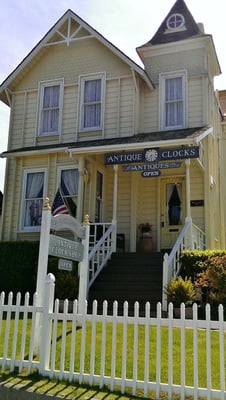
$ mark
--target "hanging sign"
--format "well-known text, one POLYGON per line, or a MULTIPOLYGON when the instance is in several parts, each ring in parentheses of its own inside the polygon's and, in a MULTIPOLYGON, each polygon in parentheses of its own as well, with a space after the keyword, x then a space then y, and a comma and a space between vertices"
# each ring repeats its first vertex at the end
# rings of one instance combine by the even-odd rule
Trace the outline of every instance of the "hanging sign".
POLYGON ((49 253, 50 255, 58 257, 76 261, 82 261, 83 257, 83 250, 84 245, 79 242, 74 241, 70 240, 57 236, 51 234, 49 239, 49 253))
POLYGON ((144 171, 141 173, 142 177, 147 178, 153 177, 157 177, 161 175, 161 171, 159 170, 155 170, 151 171, 144 171))
POLYGON ((181 162, 169 162, 167 163, 161 162, 157 163, 143 164, 130 165, 126 165, 122 167, 122 170, 126 172, 144 171, 155 170, 163 169, 176 168, 180 168, 181 166, 181 162))
POLYGON ((61 270, 70 271, 68 272, 72 271, 73 267, 73 262, 71 260, 59 259, 58 262, 58 269, 61 270))
POLYGON ((180 147, 168 149, 163 149, 155 148, 141 151, 137 152, 129 152, 111 153, 105 154, 105 165, 120 164, 137 163, 148 162, 161 161, 182 159, 197 158, 199 157, 199 146, 188 146, 186 147, 180 147))

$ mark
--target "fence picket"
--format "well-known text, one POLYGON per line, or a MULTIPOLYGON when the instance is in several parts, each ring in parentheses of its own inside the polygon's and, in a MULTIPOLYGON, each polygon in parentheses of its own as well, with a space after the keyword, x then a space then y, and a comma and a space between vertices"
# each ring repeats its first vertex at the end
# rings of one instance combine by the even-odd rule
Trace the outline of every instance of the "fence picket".
POLYGON ((69 312, 68 301, 64 301, 64 308, 59 310, 59 303, 57 299, 53 310, 53 293, 51 279, 46 287, 44 307, 37 306, 37 295, 33 295, 33 303, 29 305, 30 297, 28 292, 22 302, 20 293, 17 294, 15 304, 13 304, 13 293, 9 294, 6 302, 4 292, 0 296, 0 365, 2 370, 8 368, 12 371, 19 365, 19 371, 26 367, 29 372, 32 367, 36 367, 39 373, 50 378, 56 378, 92 385, 97 384, 101 387, 108 385, 111 391, 120 386, 122 395, 129 388, 135 397, 141 388, 145 397, 149 397, 151 389, 155 391, 157 397, 161 397, 162 391, 166 392, 170 400, 176 393, 182 399, 192 395, 195 400, 202 396, 208 399, 213 398, 222 400, 226 398, 225 383, 225 360, 226 324, 223 306, 218 306, 218 320, 211 320, 211 308, 208 304, 205 309, 205 319, 198 319, 198 306, 193 304, 193 317, 188 320, 185 314, 185 305, 181 306, 181 318, 174 318, 173 304, 169 304, 167 316, 162 317, 162 305, 158 303, 156 317, 150 317, 150 303, 146 304, 144 317, 139 315, 139 304, 135 302, 133 315, 129 315, 128 302, 124 302, 122 315, 118 315, 118 304, 115 300, 113 307, 113 314, 109 314, 107 301, 103 302, 103 310, 102 314, 97 313, 98 305, 95 300, 91 314, 87 314, 87 302, 83 314, 78 313, 78 300, 73 301, 73 312, 69 312), (37 313, 42 324, 41 335, 41 349, 39 358, 34 359, 35 332, 37 313), (189 347, 193 355, 193 361, 189 368, 193 367, 193 376, 188 376, 187 353, 189 347), (179 346, 179 361, 178 363, 173 344, 179 346), (200 345, 204 351, 206 363, 200 357, 200 345), (162 366, 168 367, 168 375, 163 374, 162 366), (175 369, 180 378, 179 384, 175 379, 175 369), (117 362, 117 357, 120 353, 120 367, 117 362), (217 389, 215 375, 220 375, 217 384, 217 389), (207 381, 203 384, 202 373, 207 381), (213 342, 218 344, 213 350, 213 342), (169 358, 165 364, 163 357, 169 358), (153 362, 153 352, 155 359, 155 366, 153 362), (140 356, 143 363, 142 368, 140 362, 140 356), (19 327, 22 332, 19 336, 19 327), (90 343, 86 340, 90 337, 90 343))

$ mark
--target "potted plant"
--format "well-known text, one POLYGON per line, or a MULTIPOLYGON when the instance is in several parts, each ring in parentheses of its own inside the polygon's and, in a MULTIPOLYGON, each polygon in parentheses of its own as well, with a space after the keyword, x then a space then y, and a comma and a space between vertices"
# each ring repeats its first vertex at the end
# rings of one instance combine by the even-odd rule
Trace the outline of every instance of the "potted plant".
POLYGON ((139 228, 141 235, 141 237, 150 237, 151 235, 151 230, 152 226, 147 222, 148 223, 141 223, 138 228, 139 228))
POLYGON ((141 252, 152 252, 153 250, 153 243, 151 234, 151 230, 152 226, 151 227, 150 223, 146 222, 147 223, 142 223, 138 226, 139 232, 140 230, 140 235, 139 248, 141 252))
POLYGON ((170 282, 166 285, 165 290, 165 294, 167 295, 167 299, 168 303, 172 302, 174 306, 174 315, 176 316, 180 311, 180 307, 181 303, 184 303, 186 307, 187 310, 190 305, 190 310, 187 311, 186 315, 188 318, 188 313, 192 311, 191 307, 193 302, 195 298, 195 291, 194 286, 190 278, 186 278, 184 279, 180 276, 176 277, 173 277, 170 282))

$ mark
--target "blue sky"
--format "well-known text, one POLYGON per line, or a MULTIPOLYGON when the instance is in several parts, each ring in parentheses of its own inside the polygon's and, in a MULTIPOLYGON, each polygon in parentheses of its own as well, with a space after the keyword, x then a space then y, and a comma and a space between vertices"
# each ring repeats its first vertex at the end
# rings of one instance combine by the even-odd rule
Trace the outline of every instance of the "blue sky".
MULTIPOLYGON (((140 62, 134 48, 149 40, 154 34, 176 0, 57 0, 1 0, 0 29, 0 83, 4 80, 53 25, 64 13, 69 8, 77 14, 136 62, 140 62)), ((196 21, 204 24, 205 32, 213 35, 214 41, 222 72, 221 77, 215 79, 215 88, 221 90, 226 88, 226 73, 225 28, 225 0, 186 0, 187 5, 196 21)), ((7 143, 9 119, 9 109, 0 102, 0 153, 7 149, 7 143)), ((0 158, 0 191, 4 190, 4 181, 5 161, 0 158)))

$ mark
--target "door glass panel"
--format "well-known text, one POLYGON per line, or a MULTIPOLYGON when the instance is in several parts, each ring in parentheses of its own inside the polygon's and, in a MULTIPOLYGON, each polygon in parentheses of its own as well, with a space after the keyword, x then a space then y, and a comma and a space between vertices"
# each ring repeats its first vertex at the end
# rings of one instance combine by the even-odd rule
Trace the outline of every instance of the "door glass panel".
POLYGON ((167 200, 167 205, 166 203, 167 210, 167 214, 166 212, 167 218, 167 225, 181 225, 182 215, 182 204, 181 200, 182 192, 182 187, 181 183, 170 183, 166 185, 167 194, 166 198, 167 200))

